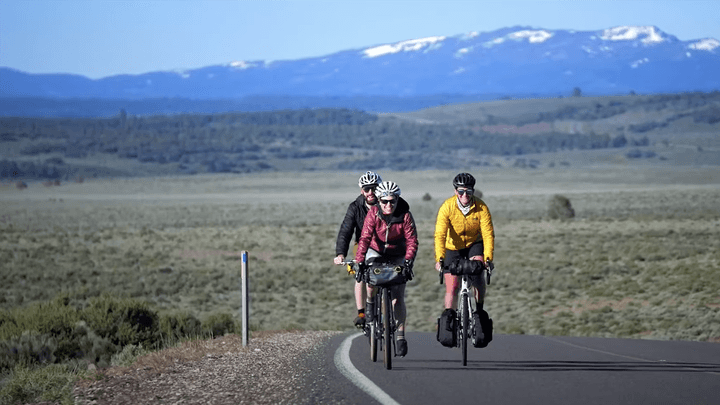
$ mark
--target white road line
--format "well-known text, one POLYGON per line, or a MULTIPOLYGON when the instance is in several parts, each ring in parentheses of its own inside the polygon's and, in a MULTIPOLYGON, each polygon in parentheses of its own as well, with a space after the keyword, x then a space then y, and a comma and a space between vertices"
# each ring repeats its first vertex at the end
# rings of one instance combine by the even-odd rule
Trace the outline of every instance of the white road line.
MULTIPOLYGON (((662 364, 665 360, 653 360, 619 354, 602 350, 592 348, 568 342, 555 338, 547 336, 542 336, 543 338, 574 347, 587 350, 628 359, 652 363, 662 364)), ((708 371, 703 369, 690 366, 684 366, 679 368, 682 369, 692 371, 697 371, 716 375, 720 375, 719 373, 712 371, 708 371)))
POLYGON ((541 336, 544 338, 550 340, 570 346, 586 350, 600 353, 619 357, 638 361, 649 362, 653 363, 657 361, 619 354, 597 349, 575 344, 568 342, 555 338, 547 336, 541 336))
POLYGON ((339 347, 335 353, 334 360, 336 366, 341 373, 347 377, 350 381, 379 402, 384 405, 399 405, 399 403, 392 398, 358 370, 353 365, 350 359, 349 352, 353 339, 363 335, 362 333, 357 333, 347 337, 339 347))

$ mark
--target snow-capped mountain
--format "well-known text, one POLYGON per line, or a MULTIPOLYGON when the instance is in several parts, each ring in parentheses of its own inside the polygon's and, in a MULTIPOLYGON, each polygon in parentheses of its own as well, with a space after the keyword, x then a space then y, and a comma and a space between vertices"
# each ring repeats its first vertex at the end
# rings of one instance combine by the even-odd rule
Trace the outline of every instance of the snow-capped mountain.
POLYGON ((442 94, 467 95, 525 96, 529 95, 546 96, 567 95, 577 86, 585 95, 695 91, 711 91, 720 89, 720 41, 712 38, 681 41, 653 26, 622 26, 599 31, 550 30, 521 27, 507 28, 485 33, 473 32, 460 35, 430 37, 339 52, 329 55, 298 60, 268 61, 242 61, 190 70, 157 72, 135 75, 120 75, 95 80, 68 74, 29 74, 0 67, 0 97, 96 98, 111 99, 184 98, 200 100, 219 99, 238 99, 254 95, 273 96, 345 97, 370 96, 413 97, 442 94))

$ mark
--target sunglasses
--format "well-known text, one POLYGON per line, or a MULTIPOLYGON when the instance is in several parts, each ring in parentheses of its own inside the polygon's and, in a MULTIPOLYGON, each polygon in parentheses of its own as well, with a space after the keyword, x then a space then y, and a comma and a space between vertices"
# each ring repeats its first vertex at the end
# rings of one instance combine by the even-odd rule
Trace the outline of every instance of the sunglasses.
POLYGON ((381 204, 387 204, 394 205, 396 202, 395 198, 390 200, 379 200, 381 204))
POLYGON ((364 192, 368 192, 373 191, 373 193, 376 189, 376 186, 363 186, 362 189, 364 192))
POLYGON ((472 195, 474 193, 474 189, 456 189, 456 190, 460 196, 464 195, 466 193, 468 193, 468 195, 472 195))

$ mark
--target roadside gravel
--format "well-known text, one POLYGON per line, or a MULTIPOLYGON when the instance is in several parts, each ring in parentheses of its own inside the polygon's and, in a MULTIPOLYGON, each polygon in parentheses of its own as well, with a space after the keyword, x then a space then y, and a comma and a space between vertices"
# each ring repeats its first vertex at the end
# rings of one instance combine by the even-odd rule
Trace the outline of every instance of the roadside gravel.
POLYGON ((73 389, 77 405, 102 404, 279 404, 336 403, 343 402, 341 398, 333 398, 322 392, 314 392, 318 386, 315 382, 322 381, 321 387, 328 387, 327 370, 321 370, 323 349, 331 337, 341 332, 307 331, 303 332, 258 332, 252 336, 247 347, 243 347, 241 336, 229 335, 212 340, 187 342, 180 346, 140 357, 131 367, 115 367, 98 371, 96 379, 80 381, 73 389))

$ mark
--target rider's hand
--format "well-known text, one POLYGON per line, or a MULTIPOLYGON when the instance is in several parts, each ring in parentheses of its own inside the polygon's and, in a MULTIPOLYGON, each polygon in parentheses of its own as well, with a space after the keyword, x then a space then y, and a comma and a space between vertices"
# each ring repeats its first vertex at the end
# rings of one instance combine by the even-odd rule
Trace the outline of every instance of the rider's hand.
POLYGON ((364 271, 366 267, 364 262, 358 262, 353 266, 355 270, 355 278, 357 282, 359 282, 363 281, 365 271, 364 271))
POLYGON ((487 260, 485 263, 486 267, 492 272, 494 269, 494 265, 492 261, 491 260, 487 260))
POLYGON ((437 261, 435 265, 435 269, 439 272, 443 271, 442 270, 443 263, 441 261, 437 261))
POLYGON ((412 280, 414 276, 413 270, 413 262, 410 260, 405 260, 403 266, 404 270, 404 276, 407 282, 412 280))
POLYGON ((345 259, 344 255, 339 255, 334 258, 334 264, 338 265, 342 264, 342 263, 345 259))

